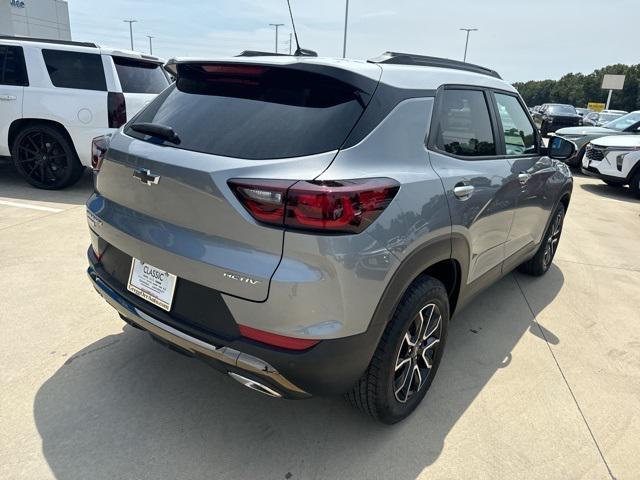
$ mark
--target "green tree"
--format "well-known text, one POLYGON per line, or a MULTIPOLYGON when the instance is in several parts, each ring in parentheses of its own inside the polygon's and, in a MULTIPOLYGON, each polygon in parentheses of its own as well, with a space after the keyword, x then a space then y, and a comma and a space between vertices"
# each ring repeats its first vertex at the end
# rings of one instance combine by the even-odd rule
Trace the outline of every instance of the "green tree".
POLYGON ((539 105, 545 103, 562 103, 571 104, 580 107, 586 107, 589 102, 606 102, 608 92, 601 89, 602 80, 605 74, 626 74, 624 89, 613 93, 610 108, 631 111, 640 109, 640 65, 629 65, 616 64, 599 69, 587 75, 580 73, 568 73, 558 80, 550 80, 519 82, 514 83, 514 87, 518 90, 528 105, 539 105))

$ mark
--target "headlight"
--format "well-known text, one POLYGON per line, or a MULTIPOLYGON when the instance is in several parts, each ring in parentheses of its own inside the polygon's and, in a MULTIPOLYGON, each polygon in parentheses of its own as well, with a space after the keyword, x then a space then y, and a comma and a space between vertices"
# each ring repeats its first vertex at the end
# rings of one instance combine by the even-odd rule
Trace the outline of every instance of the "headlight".
POLYGON ((635 148, 637 149, 631 149, 627 152, 619 154, 616 157, 616 166, 618 170, 618 171, 622 171, 624 161, 627 155, 628 155, 639 152, 640 148, 635 148))

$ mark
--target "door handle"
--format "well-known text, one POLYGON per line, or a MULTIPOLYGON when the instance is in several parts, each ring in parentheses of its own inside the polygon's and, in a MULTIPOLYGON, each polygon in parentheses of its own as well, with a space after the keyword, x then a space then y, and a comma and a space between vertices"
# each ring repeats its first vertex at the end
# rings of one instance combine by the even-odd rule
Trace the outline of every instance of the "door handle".
POLYGON ((469 198, 472 194, 474 190, 474 185, 458 184, 453 188, 453 193, 458 199, 465 200, 469 198))
POLYGON ((530 174, 525 172, 520 172, 522 173, 518 174, 518 179, 521 185, 525 185, 530 178, 531 176, 530 174))
POLYGON ((13 95, 0 95, 0 100, 6 101, 10 101, 18 99, 17 98, 17 97, 13 95))

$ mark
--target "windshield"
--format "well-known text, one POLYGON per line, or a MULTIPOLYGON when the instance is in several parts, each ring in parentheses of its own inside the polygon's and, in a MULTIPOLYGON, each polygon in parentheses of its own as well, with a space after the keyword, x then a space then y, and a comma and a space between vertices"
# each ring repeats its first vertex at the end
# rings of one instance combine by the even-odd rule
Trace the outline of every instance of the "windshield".
POLYGON ((610 122, 619 118, 623 115, 622 114, 602 113, 599 116, 598 120, 603 123, 610 122))
POLYGON ((637 123, 640 122, 640 111, 636 112, 633 112, 613 120, 603 126, 610 129, 621 131, 623 131, 637 123))
POLYGON ((547 113, 559 115, 576 115, 577 113, 574 107, 569 105, 550 105, 547 110, 547 113))

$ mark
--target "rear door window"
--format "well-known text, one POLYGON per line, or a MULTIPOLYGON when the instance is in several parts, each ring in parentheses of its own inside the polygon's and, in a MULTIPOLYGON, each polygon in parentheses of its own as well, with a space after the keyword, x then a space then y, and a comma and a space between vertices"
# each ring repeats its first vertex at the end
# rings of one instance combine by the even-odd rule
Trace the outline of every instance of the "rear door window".
POLYGON ((23 52, 22 47, 5 45, 0 45, 0 85, 28 86, 28 81, 23 52))
POLYGON ((42 54, 51 80, 54 86, 58 87, 90 90, 107 91, 106 83, 101 55, 81 52, 43 49, 42 54))
POLYGON ((536 141, 535 130, 521 104, 515 96, 498 93, 495 93, 495 97, 501 124, 504 133, 505 149, 506 155, 523 155, 536 153, 536 141))
POLYGON ((491 156, 496 155, 496 146, 489 112, 484 93, 478 90, 446 89, 441 94, 441 101, 438 118, 435 126, 436 130, 436 147, 440 150, 454 155, 466 157, 491 156))
MULTIPOLYGON (((304 156, 339 149, 362 113, 369 98, 369 93, 331 76, 295 68, 234 64, 179 64, 177 84, 169 88, 136 117, 135 121, 157 123, 172 127, 180 139, 180 145, 166 144, 174 147, 217 155, 249 159, 266 159, 304 156)), ((163 141, 127 129, 126 134, 159 144, 163 141)))
POLYGON ((136 93, 155 94, 159 93, 167 87, 169 83, 167 78, 162 69, 161 65, 149 62, 114 56, 113 59, 118 75, 123 93, 136 93))

